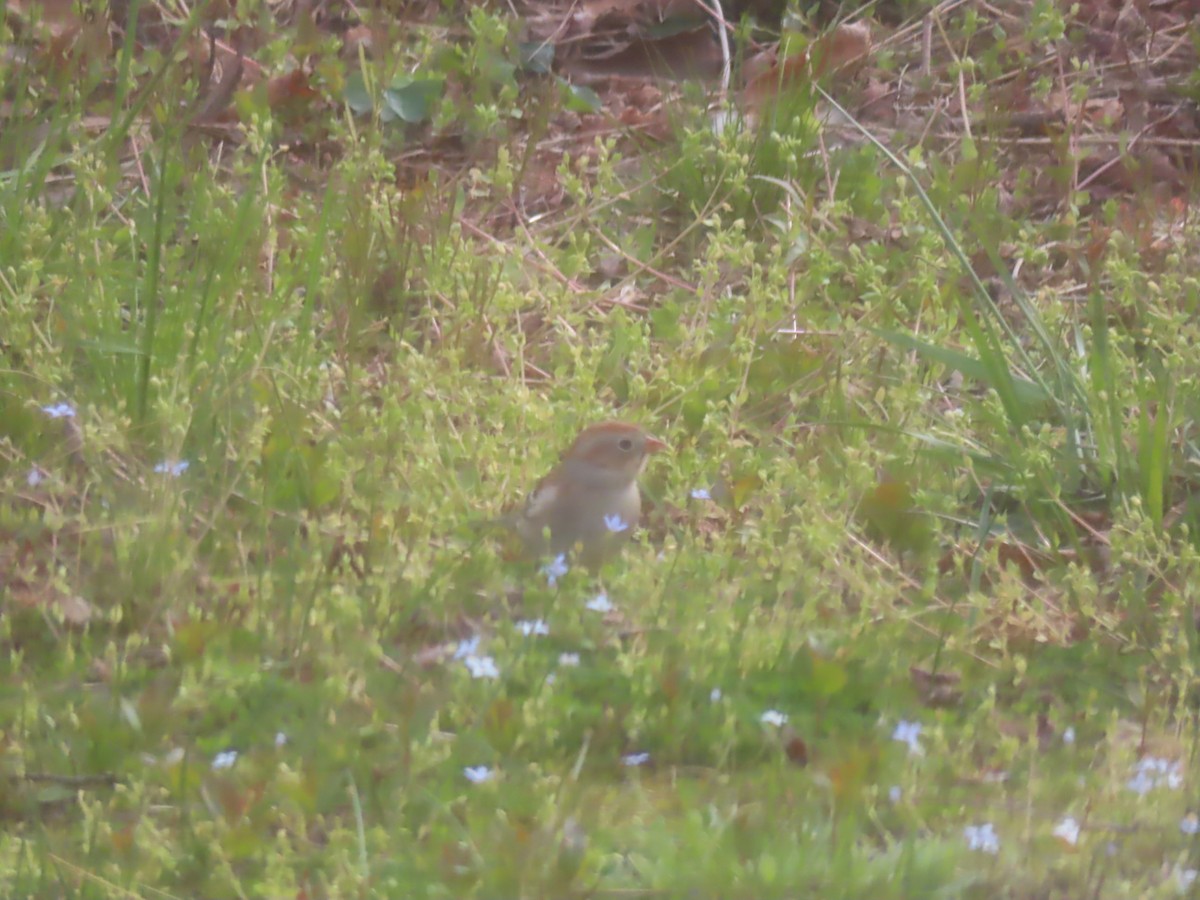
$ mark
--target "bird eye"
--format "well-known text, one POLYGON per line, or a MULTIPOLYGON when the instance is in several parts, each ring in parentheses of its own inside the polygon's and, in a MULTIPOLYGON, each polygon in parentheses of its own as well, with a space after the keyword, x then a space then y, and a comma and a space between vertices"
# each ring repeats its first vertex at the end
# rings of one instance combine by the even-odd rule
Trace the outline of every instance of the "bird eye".
POLYGON ((627 452, 631 451, 633 448, 633 441, 628 438, 623 438, 618 442, 618 446, 622 451, 627 452))

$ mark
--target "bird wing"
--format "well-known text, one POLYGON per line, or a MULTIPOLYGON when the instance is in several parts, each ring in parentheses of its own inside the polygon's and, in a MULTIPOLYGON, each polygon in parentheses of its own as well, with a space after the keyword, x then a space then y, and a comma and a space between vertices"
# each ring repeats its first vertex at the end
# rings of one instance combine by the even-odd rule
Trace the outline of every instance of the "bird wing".
POLYGON ((561 492, 561 486, 552 482, 543 481, 537 485, 527 498, 524 513, 526 519, 539 524, 544 522, 554 507, 561 492))

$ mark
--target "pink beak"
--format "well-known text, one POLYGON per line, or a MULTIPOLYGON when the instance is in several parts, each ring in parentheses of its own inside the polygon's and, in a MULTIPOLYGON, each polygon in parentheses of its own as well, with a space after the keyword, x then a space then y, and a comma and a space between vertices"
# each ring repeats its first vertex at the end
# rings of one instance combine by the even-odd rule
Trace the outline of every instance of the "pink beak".
POLYGON ((645 440, 645 450, 647 454, 652 454, 664 451, 669 449, 668 445, 660 440, 651 436, 647 436, 645 440))

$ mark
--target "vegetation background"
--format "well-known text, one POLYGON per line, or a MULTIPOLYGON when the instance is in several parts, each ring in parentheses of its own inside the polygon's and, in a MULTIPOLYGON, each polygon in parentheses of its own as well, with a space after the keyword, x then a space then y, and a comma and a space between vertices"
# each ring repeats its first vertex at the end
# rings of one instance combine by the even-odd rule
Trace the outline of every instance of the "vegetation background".
POLYGON ((45 898, 628 897, 1174 897, 1191 891, 1197 874, 1197 666, 1200 235, 1190 207, 1200 146, 1200 34, 1195 3, 1025 0, 736 5, 680 0, 529 0, 523 3, 6 0, 0 72, 0 896, 45 898), (641 423, 673 446, 648 469, 641 538, 597 580, 518 559, 503 536, 476 527, 516 503, 582 426, 612 416, 641 423))

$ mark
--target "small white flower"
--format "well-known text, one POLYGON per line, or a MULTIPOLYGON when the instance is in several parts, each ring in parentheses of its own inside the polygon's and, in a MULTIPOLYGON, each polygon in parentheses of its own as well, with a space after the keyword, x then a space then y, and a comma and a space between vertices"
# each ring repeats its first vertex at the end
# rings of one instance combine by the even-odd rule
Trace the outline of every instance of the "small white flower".
POLYGON ((495 776, 493 772, 488 766, 477 766, 473 767, 464 767, 463 772, 464 776, 473 784, 480 784, 490 780, 495 776))
POLYGON ((1192 868, 1190 869, 1183 869, 1177 870, 1177 881, 1182 891, 1186 892, 1192 887, 1197 878, 1200 873, 1197 869, 1192 868))
POLYGON ((42 411, 49 417, 53 419, 66 418, 73 418, 76 414, 74 407, 67 403, 60 403, 56 404, 43 406, 42 411))
POLYGON ((643 765, 650 760, 650 754, 647 752, 624 754, 621 759, 622 764, 628 767, 638 767, 643 765))
POLYGON ((587 602, 586 609, 594 612, 605 613, 611 612, 614 608, 613 604, 609 600, 606 593, 602 592, 592 599, 587 602))
POLYGON ((578 667, 580 664, 580 654, 574 653, 563 652, 558 658, 558 665, 564 667, 578 667))
POLYGON ((540 618, 535 620, 523 620, 516 623, 517 630, 524 636, 543 635, 541 636, 549 635, 549 628, 547 623, 540 618))
POLYGON ((721 700, 723 695, 721 689, 718 687, 714 687, 710 692, 710 702, 715 703, 721 700))
POLYGON ((1189 835, 1195 835, 1200 833, 1200 817, 1195 813, 1188 813, 1180 822, 1179 827, 1182 833, 1189 835))
POLYGON ((995 855, 999 850, 999 844, 998 837, 995 832, 992 823, 987 823, 977 826, 965 826, 964 835, 968 844, 968 849, 995 855))
POLYGON ((46 474, 36 466, 29 470, 26 478, 26 482, 29 487, 37 487, 47 478, 46 474))
POLYGON ((788 723, 788 715, 776 710, 772 709, 764 712, 760 717, 760 721, 765 724, 778 727, 788 723))
POLYGON ((471 638, 461 641, 454 652, 453 659, 457 660, 466 658, 466 657, 475 655, 480 643, 480 636, 473 636, 471 638))
POLYGON ((280 731, 275 735, 274 744, 276 748, 282 748, 288 743, 288 737, 284 732, 280 731))
POLYGON ((699 488, 691 490, 690 495, 691 498, 697 500, 709 500, 711 497, 709 490, 705 488, 699 488))
POLYGON ((1058 823, 1052 832, 1053 836, 1062 840, 1069 845, 1073 846, 1077 845, 1080 834, 1080 827, 1077 821, 1072 817, 1068 816, 1058 823))
POLYGON ((604 522, 607 529, 611 532, 616 533, 620 533, 629 529, 630 525, 618 514, 604 515, 604 522))
POLYGON ((904 743, 908 746, 909 756, 922 755, 924 751, 919 742, 919 738, 923 727, 920 722, 911 722, 901 719, 897 724, 892 735, 893 740, 904 743))
POLYGON ((1069 726, 1062 732, 1062 740, 1065 745, 1074 745, 1076 736, 1074 726, 1069 726))
POLYGON ((229 750, 218 753, 214 758, 211 767, 214 771, 224 770, 231 768, 238 758, 238 751, 229 750))
POLYGON ((893 786, 889 789, 888 796, 890 801, 894 804, 899 803, 902 797, 902 789, 898 786, 893 786))
POLYGON ((569 570, 565 554, 559 554, 550 562, 544 565, 541 570, 546 577, 550 587, 556 587, 558 579, 566 575, 569 570))
POLYGON ((465 657, 464 662, 470 673, 472 678, 481 679, 499 679, 500 672, 492 656, 471 656, 465 657))
POLYGON ((154 466, 153 471, 158 474, 166 474, 176 478, 180 476, 189 469, 190 463, 186 460, 173 461, 165 460, 154 466))

